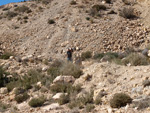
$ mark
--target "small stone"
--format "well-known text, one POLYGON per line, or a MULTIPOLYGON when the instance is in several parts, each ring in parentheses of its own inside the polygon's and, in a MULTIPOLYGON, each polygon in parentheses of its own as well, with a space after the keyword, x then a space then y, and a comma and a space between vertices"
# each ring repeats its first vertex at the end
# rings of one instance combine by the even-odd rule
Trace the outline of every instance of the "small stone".
POLYGON ((52 97, 52 98, 56 100, 59 99, 60 99, 60 97, 65 93, 57 93, 57 94, 52 97))
POLYGON ((8 91, 6 87, 2 87, 4 88, 0 88, 0 94, 4 94, 8 93, 8 91))
POLYGON ((73 76, 65 76, 59 75, 61 76, 57 76, 53 81, 53 83, 74 83, 75 79, 73 76))
POLYGON ((112 113, 113 109, 112 111, 112 108, 107 108, 108 113, 112 113))
POLYGON ((42 87, 42 83, 41 82, 37 82, 37 86, 42 87))

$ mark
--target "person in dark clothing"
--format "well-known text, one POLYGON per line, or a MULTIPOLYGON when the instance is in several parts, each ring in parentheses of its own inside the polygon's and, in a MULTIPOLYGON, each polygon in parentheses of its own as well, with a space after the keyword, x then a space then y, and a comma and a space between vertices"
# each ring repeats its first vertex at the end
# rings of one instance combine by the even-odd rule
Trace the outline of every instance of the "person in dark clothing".
POLYGON ((73 49, 72 48, 68 48, 67 53, 67 59, 68 61, 72 61, 72 57, 73 49))

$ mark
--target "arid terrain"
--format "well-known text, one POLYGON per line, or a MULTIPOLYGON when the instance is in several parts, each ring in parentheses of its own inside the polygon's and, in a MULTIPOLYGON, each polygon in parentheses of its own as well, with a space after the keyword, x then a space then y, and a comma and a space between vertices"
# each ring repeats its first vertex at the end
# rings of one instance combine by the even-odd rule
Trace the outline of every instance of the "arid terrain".
POLYGON ((32 0, 30 1, 15 3, 11 3, 0 7, 0 112, 9 113, 90 113, 150 113, 150 80, 149 76, 150 72, 150 21, 150 1, 146 0, 32 0), (73 55, 73 62, 67 62, 66 50, 71 47, 74 50, 73 55))

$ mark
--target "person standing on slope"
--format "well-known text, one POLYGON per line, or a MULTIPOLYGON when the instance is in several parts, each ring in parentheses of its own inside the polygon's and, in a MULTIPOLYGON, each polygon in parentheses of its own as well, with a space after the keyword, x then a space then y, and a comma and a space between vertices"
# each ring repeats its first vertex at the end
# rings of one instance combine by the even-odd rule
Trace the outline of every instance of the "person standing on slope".
POLYGON ((67 53, 67 59, 68 61, 72 61, 72 57, 73 49, 72 48, 68 48, 67 53))

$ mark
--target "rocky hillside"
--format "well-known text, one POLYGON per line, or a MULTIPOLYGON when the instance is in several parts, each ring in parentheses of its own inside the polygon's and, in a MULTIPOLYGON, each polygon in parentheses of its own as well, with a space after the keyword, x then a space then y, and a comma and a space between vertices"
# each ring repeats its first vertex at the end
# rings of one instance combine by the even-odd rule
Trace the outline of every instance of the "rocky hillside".
POLYGON ((0 6, 0 57, 0 112, 11 113, 9 112, 22 113, 96 113, 150 113, 150 80, 149 76, 150 72, 150 47, 145 48, 149 42, 149 11, 149 0, 89 0, 32 0, 32 1, 8 4, 4 6, 0 6), (74 58, 73 62, 69 62, 65 61, 66 57, 66 50, 69 46, 74 48, 74 58))
POLYGON ((71 4, 70 0, 53 0, 46 4, 34 2, 25 2, 14 4, 9 4, 1 7, 0 11, 1 13, 0 29, 1 29, 0 33, 1 45, 3 49, 9 49, 21 55, 31 55, 35 56, 40 55, 44 57, 56 56, 62 58, 67 47, 74 47, 80 49, 80 52, 88 50, 97 52, 117 51, 115 52, 123 51, 131 47, 135 48, 139 47, 144 46, 149 42, 149 27, 144 26, 141 21, 142 21, 148 25, 146 21, 150 18, 147 17, 148 11, 148 5, 145 3, 135 3, 132 1, 129 5, 124 3, 122 0, 118 0, 116 1, 112 0, 111 3, 106 3, 102 1, 93 0, 93 1, 76 0, 75 4, 71 4), (121 10, 125 7, 129 7, 131 6, 135 7, 135 10, 137 18, 131 19, 126 19, 120 16, 121 10), (98 9, 99 11, 91 12, 93 11, 92 6, 101 5, 105 9, 98 9), (30 11, 22 10, 20 8, 27 5, 30 11), (50 24, 48 23, 48 20, 52 20, 56 23, 50 24), (15 13, 17 15, 10 14, 7 12, 15 13), (147 8, 147 10, 142 9, 147 8), (147 6, 145 7, 144 4, 147 6))

